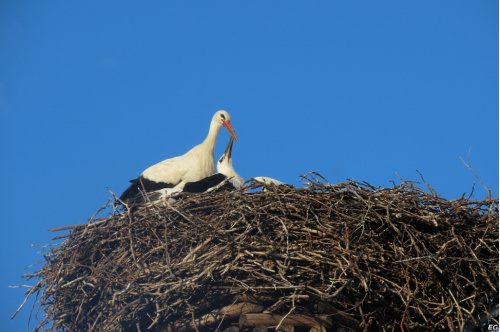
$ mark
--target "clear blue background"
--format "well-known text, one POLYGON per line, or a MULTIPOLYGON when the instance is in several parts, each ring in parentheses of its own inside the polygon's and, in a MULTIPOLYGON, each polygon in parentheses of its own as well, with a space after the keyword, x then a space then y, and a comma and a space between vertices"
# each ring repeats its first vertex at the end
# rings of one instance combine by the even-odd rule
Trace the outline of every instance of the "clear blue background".
MULTIPOLYGON (((205 138, 214 111, 227 109, 240 142, 235 145, 233 154, 235 170, 246 179, 255 176, 270 176, 300 187, 299 175, 314 169, 334 184, 350 178, 377 186, 392 186, 391 179, 400 184, 396 171, 405 179, 420 181, 419 170, 440 195, 452 200, 470 192, 475 183, 474 198, 483 199, 488 194, 459 158, 468 156, 476 173, 498 198, 498 1, 288 1, 6 1, 0 3, 0 86, 2 205, 0 305, 2 331, 25 331, 31 303, 11 322, 9 318, 24 299, 25 289, 10 289, 6 285, 35 284, 20 278, 26 267, 42 258, 31 244, 55 243, 48 228, 84 223, 110 198, 107 187, 119 195, 132 179, 153 163, 182 154, 205 138)), ((214 157, 220 157, 230 135, 221 129, 214 157)))

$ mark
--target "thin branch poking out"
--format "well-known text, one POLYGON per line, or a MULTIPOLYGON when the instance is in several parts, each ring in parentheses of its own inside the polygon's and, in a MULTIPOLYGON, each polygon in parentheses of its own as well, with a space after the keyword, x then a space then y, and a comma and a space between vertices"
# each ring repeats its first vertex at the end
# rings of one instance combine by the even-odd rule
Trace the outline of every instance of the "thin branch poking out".
POLYGON ((476 173, 472 167, 471 162, 469 157, 471 150, 471 148, 470 147, 466 157, 467 163, 461 156, 460 159, 465 166, 469 169, 479 182, 488 193, 488 198, 490 198, 490 200, 493 196, 491 191, 483 182, 476 173))

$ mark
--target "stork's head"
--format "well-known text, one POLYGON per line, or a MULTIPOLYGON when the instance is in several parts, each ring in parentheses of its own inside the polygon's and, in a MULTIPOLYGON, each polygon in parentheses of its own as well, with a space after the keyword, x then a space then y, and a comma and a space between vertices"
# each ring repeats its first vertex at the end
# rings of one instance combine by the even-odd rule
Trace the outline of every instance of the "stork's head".
POLYGON ((230 121, 230 116, 228 112, 223 110, 218 110, 215 114, 213 118, 213 121, 215 121, 220 125, 225 127, 226 129, 230 134, 234 140, 238 141, 237 137, 230 121))
POLYGON ((231 176, 235 173, 234 169, 232 165, 232 160, 231 156, 233 143, 233 138, 231 137, 224 153, 218 161, 217 164, 217 172, 223 174, 227 176, 231 176))

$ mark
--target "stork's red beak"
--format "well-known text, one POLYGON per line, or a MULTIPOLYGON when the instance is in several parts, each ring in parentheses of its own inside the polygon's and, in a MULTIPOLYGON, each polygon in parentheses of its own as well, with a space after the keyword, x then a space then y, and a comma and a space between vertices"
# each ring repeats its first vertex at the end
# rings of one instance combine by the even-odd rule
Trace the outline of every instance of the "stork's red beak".
POLYGON ((238 142, 238 139, 232 126, 230 121, 228 120, 227 120, 222 123, 222 124, 227 130, 234 139, 238 142))

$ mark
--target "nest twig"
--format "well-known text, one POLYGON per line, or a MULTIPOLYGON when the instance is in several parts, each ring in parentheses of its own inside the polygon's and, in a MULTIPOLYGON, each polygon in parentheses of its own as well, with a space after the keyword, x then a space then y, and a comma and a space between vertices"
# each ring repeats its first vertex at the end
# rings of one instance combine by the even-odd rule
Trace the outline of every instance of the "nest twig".
POLYGON ((433 193, 429 194, 409 182, 390 188, 379 188, 353 181, 331 185, 318 175, 312 174, 305 178, 309 183, 306 188, 268 186, 265 190, 250 193, 239 191, 198 194, 183 194, 173 203, 163 202, 143 207, 132 213, 117 214, 98 222, 72 227, 64 242, 47 255, 45 265, 37 272, 23 277, 38 279, 38 284, 28 291, 28 296, 39 292, 39 323, 35 331, 154 331, 197 330, 201 331, 244 330, 261 322, 275 321, 274 326, 287 325, 310 326, 307 317, 312 317, 332 331, 340 327, 353 331, 462 330, 475 327, 485 321, 499 322, 493 311, 498 307, 498 200, 490 198, 480 201, 468 199, 446 200, 433 193), (235 304, 240 311, 234 314, 235 304))

